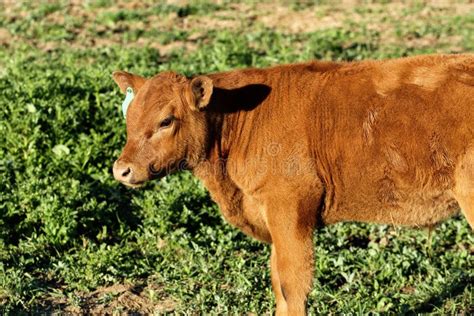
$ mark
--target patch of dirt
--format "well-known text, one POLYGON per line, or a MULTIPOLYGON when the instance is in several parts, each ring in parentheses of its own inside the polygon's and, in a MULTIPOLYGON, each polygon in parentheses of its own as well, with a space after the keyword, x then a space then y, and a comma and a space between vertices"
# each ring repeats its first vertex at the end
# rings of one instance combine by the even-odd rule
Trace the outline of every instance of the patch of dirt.
POLYGON ((288 6, 263 4, 258 6, 258 11, 263 13, 258 15, 257 20, 262 23, 265 27, 283 31, 290 33, 296 33, 313 32, 327 28, 340 27, 343 25, 344 15, 341 11, 334 11, 330 14, 325 16, 318 16, 317 11, 314 7, 299 11, 289 10, 288 6))
POLYGON ((90 293, 76 293, 79 304, 74 304, 70 302, 65 298, 50 298, 46 299, 46 307, 48 311, 55 312, 59 311, 69 314, 111 315, 118 313, 130 313, 151 314, 171 312, 177 308, 178 303, 170 297, 166 297, 160 287, 153 285, 144 286, 127 284, 117 284, 107 287, 101 287, 90 293))
POLYGON ((0 28, 0 46, 7 45, 11 42, 13 37, 8 30, 4 28, 0 28))
POLYGON ((406 287, 401 288, 400 292, 401 292, 405 294, 412 294, 416 292, 416 288, 412 286, 404 286, 406 287))
MULTIPOLYGON (((197 48, 197 44, 190 41, 175 41, 168 44, 164 44, 152 43, 148 45, 153 48, 155 48, 158 52, 159 50, 160 55, 169 55, 172 51, 177 50, 183 49, 188 52, 191 52, 196 50, 197 48)), ((145 40, 144 43, 146 43, 145 40)))

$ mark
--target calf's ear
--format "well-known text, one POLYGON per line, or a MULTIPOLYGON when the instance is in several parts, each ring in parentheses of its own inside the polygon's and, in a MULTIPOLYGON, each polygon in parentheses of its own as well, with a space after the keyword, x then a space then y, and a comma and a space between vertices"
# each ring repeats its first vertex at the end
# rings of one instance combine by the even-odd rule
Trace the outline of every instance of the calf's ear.
POLYGON ((205 108, 209 104, 213 91, 213 85, 212 81, 209 77, 205 76, 200 76, 193 78, 189 84, 191 100, 189 100, 191 107, 197 110, 201 110, 205 108))
POLYGON ((127 88, 131 87, 133 90, 135 94, 145 82, 146 80, 145 78, 138 75, 133 74, 123 71, 117 71, 113 72, 112 76, 114 80, 117 84, 122 92, 125 93, 127 88))

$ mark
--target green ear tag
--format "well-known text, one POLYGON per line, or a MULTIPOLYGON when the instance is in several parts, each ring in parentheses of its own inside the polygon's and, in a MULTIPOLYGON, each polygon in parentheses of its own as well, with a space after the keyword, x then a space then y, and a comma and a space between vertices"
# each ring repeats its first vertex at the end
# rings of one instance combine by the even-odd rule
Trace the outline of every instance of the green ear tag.
POLYGON ((126 115, 128 108, 134 97, 133 89, 130 87, 129 86, 126 90, 126 95, 125 99, 122 104, 122 110, 124 118, 126 118, 126 115))

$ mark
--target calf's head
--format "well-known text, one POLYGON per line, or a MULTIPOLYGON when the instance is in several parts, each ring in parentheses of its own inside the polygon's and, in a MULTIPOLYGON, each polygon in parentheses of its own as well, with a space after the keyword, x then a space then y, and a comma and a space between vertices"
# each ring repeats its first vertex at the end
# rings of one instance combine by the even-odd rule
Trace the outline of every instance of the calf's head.
POLYGON ((204 110, 210 101, 213 90, 212 80, 205 76, 200 76, 190 79, 172 72, 161 73, 149 79, 122 71, 113 72, 113 79, 124 93, 130 87, 133 91, 134 97, 126 112, 127 140, 122 153, 113 166, 113 174, 116 179, 126 185, 136 187, 149 180, 161 177, 169 173, 195 164, 205 153, 208 133, 206 118, 204 110))

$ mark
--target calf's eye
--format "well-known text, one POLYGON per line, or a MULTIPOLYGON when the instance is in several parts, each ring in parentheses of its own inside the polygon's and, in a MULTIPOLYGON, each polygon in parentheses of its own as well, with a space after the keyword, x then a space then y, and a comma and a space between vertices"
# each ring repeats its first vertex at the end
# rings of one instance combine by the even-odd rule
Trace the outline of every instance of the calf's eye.
POLYGON ((159 127, 161 128, 165 128, 170 126, 174 119, 174 116, 171 115, 167 117, 160 122, 159 127))

